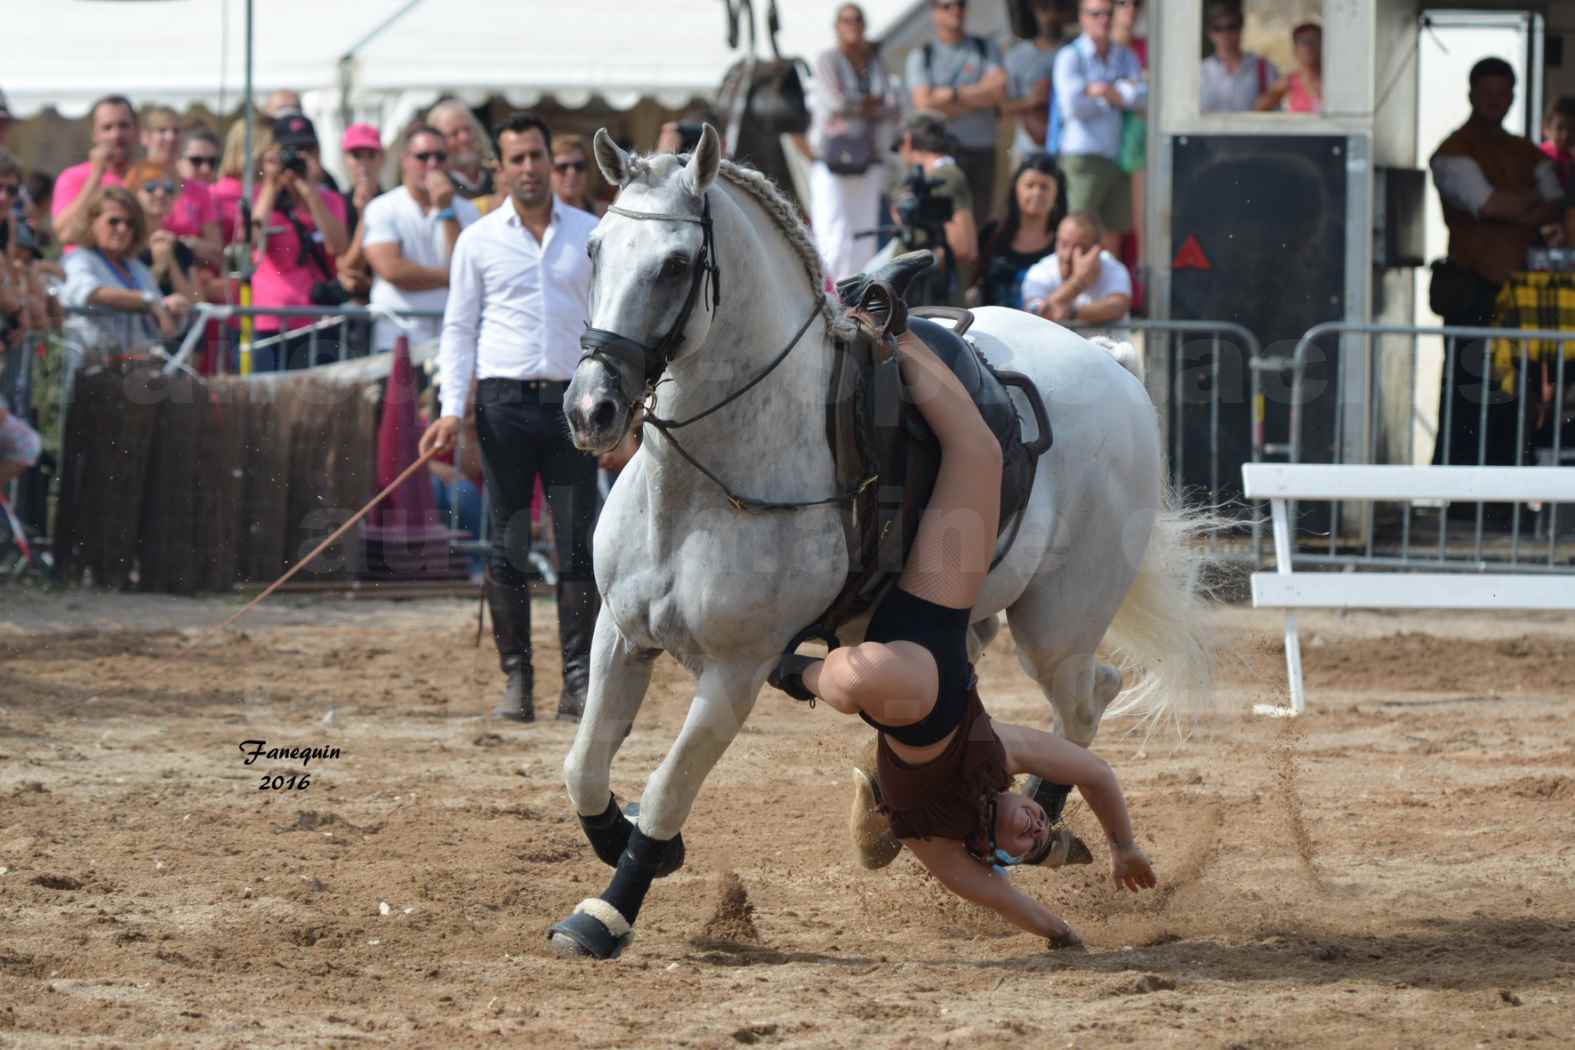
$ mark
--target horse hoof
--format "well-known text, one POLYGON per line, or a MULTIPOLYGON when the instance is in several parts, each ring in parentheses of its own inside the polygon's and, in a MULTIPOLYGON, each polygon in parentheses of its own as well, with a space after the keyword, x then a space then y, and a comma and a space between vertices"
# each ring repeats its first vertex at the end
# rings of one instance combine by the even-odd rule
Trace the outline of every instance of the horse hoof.
POLYGON ((1038 803, 1045 812, 1047 821, 1052 824, 1060 822, 1062 818, 1071 787, 1046 781, 1036 775, 1028 778, 1024 786, 1023 795, 1038 803))
POLYGON ((633 939, 633 932, 628 923, 613 906, 599 899, 592 898, 581 902, 569 917, 551 927, 548 932, 549 944, 557 953, 566 957, 589 958, 604 960, 616 959, 633 939))
POLYGON ((854 768, 854 795, 850 817, 850 831, 861 866, 868 870, 877 870, 891 864, 901 851, 901 843, 892 835, 887 818, 878 811, 878 799, 874 781, 861 769, 854 768))

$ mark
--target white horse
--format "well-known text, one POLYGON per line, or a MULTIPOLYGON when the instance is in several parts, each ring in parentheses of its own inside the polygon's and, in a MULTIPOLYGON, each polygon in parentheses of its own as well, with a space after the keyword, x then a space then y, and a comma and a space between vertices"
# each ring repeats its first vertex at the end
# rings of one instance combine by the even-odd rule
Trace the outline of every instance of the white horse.
MULTIPOLYGON (((826 287, 813 242, 784 196, 759 173, 721 160, 717 135, 708 127, 692 157, 636 157, 598 132, 594 155, 619 197, 592 238, 594 273, 588 349, 564 398, 574 444, 592 453, 617 446, 647 388, 641 365, 666 372, 648 409, 658 420, 694 422, 670 434, 646 423, 644 444, 614 485, 595 532, 594 563, 603 603, 594 634, 588 707, 564 767, 568 791, 597 854, 617 869, 610 886, 549 932, 559 950, 605 958, 621 952, 651 881, 682 863, 680 831, 707 775, 738 733, 786 642, 827 607, 849 570, 824 409, 833 354, 829 336, 843 320, 826 287), (646 693, 653 658, 668 651, 697 677, 696 693, 675 744, 647 783, 634 826, 620 811, 609 790, 611 763, 646 693), (750 499, 797 505, 797 509, 740 510, 722 488, 750 499)), ((1027 313, 984 307, 969 334, 992 364, 1028 374, 1044 397, 1056 440, 1041 462, 1026 516, 1011 552, 991 573, 974 612, 974 655, 996 633, 998 612, 1005 611, 1024 667, 1049 699, 1056 731, 1086 746, 1121 686, 1121 672, 1096 664, 1095 652, 1115 620, 1114 640, 1147 674, 1119 707, 1151 714, 1184 709, 1208 692, 1211 662, 1187 588, 1192 557, 1181 541, 1187 521, 1166 508, 1156 412, 1142 385, 1110 356, 1075 334, 1027 313)))

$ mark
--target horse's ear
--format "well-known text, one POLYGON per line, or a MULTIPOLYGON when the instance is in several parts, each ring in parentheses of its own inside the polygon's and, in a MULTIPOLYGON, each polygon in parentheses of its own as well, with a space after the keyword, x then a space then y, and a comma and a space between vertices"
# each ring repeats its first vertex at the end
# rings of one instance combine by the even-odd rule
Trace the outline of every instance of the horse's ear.
POLYGON ((686 175, 693 191, 697 196, 702 195, 708 190, 718 173, 721 157, 721 146, 719 134, 708 122, 703 128, 699 142, 692 154, 686 168, 686 175))
POLYGON ((627 181, 630 158, 613 140, 604 127, 597 130, 593 142, 593 151, 600 170, 609 183, 614 186, 621 186, 627 181))

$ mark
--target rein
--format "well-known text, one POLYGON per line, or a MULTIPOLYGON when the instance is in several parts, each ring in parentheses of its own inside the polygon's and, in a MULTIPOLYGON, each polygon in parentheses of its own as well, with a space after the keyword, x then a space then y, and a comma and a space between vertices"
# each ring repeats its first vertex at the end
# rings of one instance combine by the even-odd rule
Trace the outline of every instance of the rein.
POLYGON ((714 243, 714 230, 708 195, 703 196, 701 216, 636 211, 611 205, 608 212, 636 220, 685 222, 702 226, 703 244, 694 264, 689 290, 679 315, 671 329, 654 347, 607 330, 588 328, 581 338, 583 356, 603 362, 639 367, 647 389, 644 423, 658 430, 684 460, 719 487, 734 510, 748 512, 795 510, 825 505, 851 503, 862 490, 877 479, 873 473, 842 492, 812 501, 773 501, 738 495, 717 475, 703 465, 679 443, 672 432, 701 420, 736 401, 770 375, 799 344, 823 306, 819 298, 812 298, 810 312, 786 344, 763 370, 717 403, 683 420, 671 420, 656 415, 652 407, 656 386, 681 343, 690 316, 704 286, 709 289, 707 308, 713 314, 720 304, 720 274, 714 243))

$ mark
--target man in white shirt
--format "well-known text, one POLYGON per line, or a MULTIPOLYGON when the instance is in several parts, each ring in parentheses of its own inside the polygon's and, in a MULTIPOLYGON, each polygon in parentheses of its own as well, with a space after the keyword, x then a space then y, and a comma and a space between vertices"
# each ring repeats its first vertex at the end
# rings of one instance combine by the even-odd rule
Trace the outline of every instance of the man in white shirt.
POLYGON ((1064 219, 1057 230, 1055 253, 1034 264, 1023 277, 1022 294, 1025 309, 1060 323, 1096 326, 1125 320, 1130 310, 1132 289, 1130 276, 1124 265, 1107 250, 1101 248, 1102 229, 1096 217, 1087 212, 1073 212, 1064 219))
POLYGON ((452 448, 460 431, 472 383, 476 379, 476 426, 491 509, 492 547, 486 585, 494 636, 508 684, 494 716, 524 722, 535 720, 528 579, 531 502, 537 478, 540 474, 553 519, 559 565, 558 608, 563 678, 556 717, 575 721, 582 715, 588 683, 591 639, 600 604, 592 570, 591 537, 598 497, 595 458, 572 447, 561 404, 580 357, 579 339, 588 321, 592 269, 586 248, 597 217, 556 201, 551 191, 551 132, 539 116, 521 112, 495 129, 498 187, 507 194, 499 206, 457 238, 440 345, 441 416, 422 437, 421 450, 452 448))
MULTIPOLYGON (((472 202, 456 196, 452 181, 444 171, 448 156, 444 136, 432 127, 418 126, 410 132, 401 160, 402 185, 374 199, 366 207, 363 219, 362 249, 374 275, 369 304, 396 310, 443 311, 449 297, 449 261, 461 230, 480 217, 472 202)), ((413 342, 436 339, 442 323, 434 318, 406 318, 403 324, 378 320, 373 329, 374 350, 389 350, 403 331, 413 342)))

